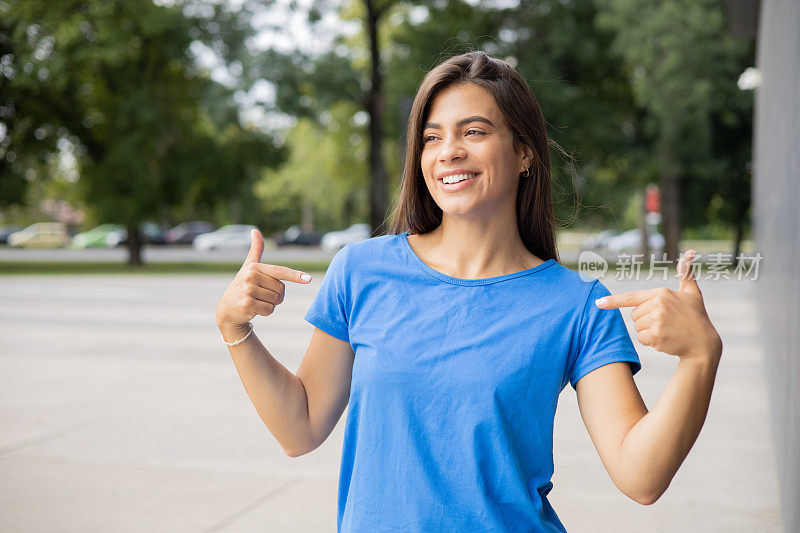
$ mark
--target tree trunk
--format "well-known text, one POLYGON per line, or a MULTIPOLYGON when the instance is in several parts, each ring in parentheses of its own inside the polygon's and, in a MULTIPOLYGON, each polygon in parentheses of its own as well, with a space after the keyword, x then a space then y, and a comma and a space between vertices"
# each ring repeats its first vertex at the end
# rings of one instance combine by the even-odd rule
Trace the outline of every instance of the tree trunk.
POLYGON ((680 207, 680 177, 678 169, 669 150, 662 148, 659 152, 661 193, 662 205, 663 228, 664 232, 666 260, 671 262, 677 260, 679 256, 679 243, 681 230, 680 219, 681 212, 680 207))
POLYGON ((643 265, 650 265, 650 257, 649 236, 647 218, 646 194, 644 190, 641 190, 638 195, 640 202, 639 216, 638 219, 641 236, 641 244, 640 251, 643 255, 643 265))
POLYGON ((747 174, 743 175, 741 180, 737 180, 738 191, 746 191, 748 194, 736 194, 735 199, 735 229, 733 257, 731 259, 731 264, 736 265, 737 259, 741 252, 742 242, 744 238, 745 228, 748 222, 748 211, 751 206, 751 199, 752 183, 751 176, 748 169, 747 174))
POLYGON ((741 251, 741 243, 743 239, 744 227, 744 213, 737 220, 735 231, 735 238, 733 254, 731 258, 731 264, 735 265, 738 257, 741 251))
POLYGON ((381 62, 379 51, 378 36, 378 23, 381 12, 376 9, 373 0, 365 0, 367 15, 366 20, 371 59, 371 83, 367 98, 367 110, 370 118, 369 123, 369 139, 370 144, 369 157, 370 179, 370 207, 369 222, 374 234, 382 234, 385 230, 383 226, 386 215, 387 197, 387 173, 383 162, 382 147, 382 120, 383 104, 381 62))
POLYGON ((137 225, 136 224, 132 225, 128 224, 126 226, 128 237, 128 244, 129 256, 128 265, 132 267, 139 267, 143 266, 141 255, 141 250, 142 244, 137 225))

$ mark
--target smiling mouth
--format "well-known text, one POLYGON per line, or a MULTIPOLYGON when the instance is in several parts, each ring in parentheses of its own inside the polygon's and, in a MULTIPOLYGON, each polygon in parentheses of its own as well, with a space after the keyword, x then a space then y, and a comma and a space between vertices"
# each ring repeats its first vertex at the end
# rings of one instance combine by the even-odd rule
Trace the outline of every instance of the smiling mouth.
POLYGON ((463 181, 468 181, 466 180, 477 178, 481 173, 479 172, 477 173, 463 174, 446 176, 442 178, 437 178, 439 182, 445 185, 450 185, 459 183, 463 181), (456 181, 451 181, 445 182, 444 179, 450 179, 455 176, 459 176, 462 178, 456 181), (467 176, 469 177, 462 177, 467 176))

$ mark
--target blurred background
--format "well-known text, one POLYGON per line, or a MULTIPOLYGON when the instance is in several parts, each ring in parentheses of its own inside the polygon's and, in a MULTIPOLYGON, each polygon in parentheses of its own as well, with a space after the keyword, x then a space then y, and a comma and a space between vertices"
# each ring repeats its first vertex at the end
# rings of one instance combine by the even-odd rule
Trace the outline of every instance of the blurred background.
MULTIPOLYGON (((446 57, 475 48, 507 60, 529 81, 548 121, 548 134, 575 158, 554 157, 554 184, 564 260, 592 234, 588 247, 601 248, 614 236, 637 228, 612 251, 639 251, 643 242, 675 259, 682 240, 732 254, 751 249, 751 203, 753 91, 759 81, 754 61, 757 2, 672 2, 667 5, 610 0, 515 2, 205 1, 47 2, 3 2, 0 50, 0 224, 0 241, 12 247, 125 248, 130 265, 143 263, 143 247, 192 245, 195 236, 230 225, 255 225, 276 244, 319 245, 323 234, 360 223, 370 225, 361 238, 386 232, 385 220, 399 187, 407 117, 415 91, 424 73, 446 57)), ((198 248, 246 247, 247 229, 233 226, 198 248)), ((80 259, 107 257, 87 250, 80 259)))
MULTIPOLYGON (((643 511, 621 496, 590 509, 580 492, 566 492, 556 508, 566 523, 591 529, 598 515, 613 508, 619 531, 678 527, 692 531, 800 531, 800 379, 796 266, 800 259, 798 201, 800 126, 800 8, 795 2, 742 0, 456 0, 184 0, 0 0, 0 365, 4 365, 0 394, 0 526, 4 531, 109 530, 226 531, 333 530, 339 441, 336 433, 313 458, 287 459, 254 415, 213 324, 213 306, 245 257, 254 226, 267 238, 264 261, 318 273, 311 287, 291 287, 298 299, 261 325, 263 333, 277 333, 269 351, 295 371, 310 331, 301 318, 332 255, 345 244, 385 233, 400 184, 408 115, 417 86, 427 71, 449 56, 477 49, 507 61, 526 78, 541 105, 550 135, 572 158, 552 154, 558 242, 563 263, 574 268, 587 249, 615 265, 621 254, 655 253, 671 262, 689 247, 731 269, 761 253, 765 263, 749 282, 719 281, 706 296, 710 313, 716 307, 731 359, 730 414, 740 412, 743 389, 753 392, 742 435, 715 434, 732 455, 716 472, 686 466, 685 486, 701 491, 699 499, 657 503, 643 511), (55 483, 117 512, 98 515, 52 492, 55 483), (756 488, 763 499, 744 492, 731 508, 716 507, 730 484, 756 488), (221 393, 215 418, 203 418, 185 398, 206 402, 221 393), (742 460, 742 449, 762 453, 735 479, 727 478, 742 460), (721 475, 716 491, 703 492, 696 484, 721 475), (122 511, 114 494, 133 502, 136 513, 122 511), (693 530, 697 515, 682 513, 689 507, 710 523, 693 530), (729 448, 739 438, 754 439, 748 448, 729 448), (170 477, 183 467, 197 478, 170 477), (183 487, 208 488, 189 498, 183 487), (66 370, 75 388, 58 381, 66 370)), ((590 460, 599 492, 613 492, 572 405, 565 412, 562 448, 590 460)), ((652 406, 669 376, 668 366, 641 387, 652 406)), ((697 456, 720 460, 720 449, 711 447, 697 456)), ((664 356, 652 355, 652 369, 663 365, 664 356)), ((613 290, 639 288, 619 283, 613 290)))

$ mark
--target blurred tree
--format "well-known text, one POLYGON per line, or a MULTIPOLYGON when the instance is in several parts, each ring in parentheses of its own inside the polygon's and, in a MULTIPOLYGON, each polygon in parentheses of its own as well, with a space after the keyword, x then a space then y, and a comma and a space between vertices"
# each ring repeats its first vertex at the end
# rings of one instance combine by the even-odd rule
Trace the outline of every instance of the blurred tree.
MULTIPOLYGON (((311 205, 314 224, 334 229, 354 217, 364 221, 369 213, 361 207, 366 199, 362 194, 368 187, 366 156, 362 144, 366 137, 363 118, 363 92, 358 71, 353 67, 348 49, 343 43, 343 35, 336 35, 331 49, 317 56, 310 55, 300 50, 282 51, 271 48, 254 54, 246 69, 246 77, 251 80, 267 80, 274 85, 274 101, 264 105, 265 112, 286 115, 295 120, 285 133, 284 148, 290 155, 284 166, 276 169, 264 169, 255 188, 255 197, 259 199, 268 218, 265 227, 272 231, 300 222, 303 205, 311 205)), ((316 20, 313 9, 307 14, 313 31, 316 20)), ((313 5, 316 10, 325 7, 321 3, 313 5)), ((300 6, 294 6, 297 11, 303 12, 300 6)))
POLYGON ((385 96, 384 91, 385 68, 381 53, 379 29, 381 20, 398 0, 362 0, 365 13, 364 22, 366 33, 368 37, 369 59, 369 88, 367 92, 366 107, 369 117, 369 139, 370 145, 369 156, 370 178, 370 214, 369 221, 372 229, 384 234, 388 204, 386 167, 383 158, 383 147, 384 133, 383 120, 385 96))
MULTIPOLYGON (((0 208, 26 203, 27 183, 46 174, 48 155, 55 152, 57 139, 56 131, 58 124, 51 121, 47 106, 43 102, 36 83, 26 83, 20 89, 14 78, 48 79, 50 73, 47 69, 35 69, 34 63, 21 63, 15 59, 20 45, 12 39, 12 34, 25 41, 25 46, 36 37, 35 28, 28 32, 26 26, 4 14, 0 6, 0 208)), ((38 57, 45 55, 53 44, 45 40, 37 50, 38 57)))
MULTIPOLYGON (((311 26, 321 18, 321 12, 338 9, 343 20, 359 19, 363 25, 364 42, 357 45, 355 51, 351 40, 339 35, 328 53, 312 58, 295 51, 287 54, 269 50, 262 55, 258 74, 275 82, 278 86, 276 100, 277 106, 283 111, 298 116, 307 116, 320 123, 320 114, 336 101, 353 101, 367 113, 368 169, 369 208, 368 219, 373 231, 383 231, 388 205, 387 181, 388 174, 384 157, 385 139, 383 123, 384 117, 384 79, 386 68, 382 65, 381 36, 382 19, 399 0, 320 0, 306 13, 311 26), (359 57, 358 52, 366 50, 366 54, 359 57), (350 53, 342 53, 349 48, 350 53)), ((348 150, 349 139, 341 149, 348 150)), ((296 11, 303 11, 303 7, 295 6, 296 11)))
POLYGON ((711 151, 707 162, 696 170, 704 179, 688 179, 683 184, 683 189, 686 193, 685 208, 682 219, 687 226, 721 225, 732 229, 732 262, 739 255, 746 232, 750 230, 751 224, 750 208, 751 201, 753 109, 753 91, 741 91, 736 84, 737 77, 754 63, 755 43, 753 39, 726 37, 722 44, 726 47, 724 64, 720 65, 721 75, 714 78, 714 91, 712 99, 711 124, 711 151))
MULTIPOLYGON (((732 169, 724 160, 742 159, 743 144, 749 145, 749 134, 742 135, 740 143, 715 154, 714 135, 727 136, 735 129, 740 134, 749 112, 742 96, 733 95, 737 73, 733 70, 749 52, 747 44, 727 33, 722 0, 676 0, 668 3, 655 0, 596 0, 601 9, 598 19, 598 25, 614 32, 613 51, 625 62, 638 106, 647 111, 646 128, 654 139, 653 156, 658 165, 663 203, 665 250, 669 260, 677 259, 682 219, 682 195, 709 188, 700 186, 687 187, 688 178, 695 183, 712 180, 718 184, 721 176, 732 169), (716 126, 726 123, 726 132, 715 131, 715 115, 719 116, 716 126)), ((744 165, 739 161, 736 173, 740 184, 744 165)), ((742 198, 738 198, 737 214, 741 216, 742 198)), ((703 194, 693 198, 702 202, 703 194)))
POLYGON ((333 229, 343 223, 349 224, 364 219, 368 214, 366 195, 368 181, 364 162, 368 150, 361 126, 354 125, 350 119, 359 108, 355 103, 342 101, 334 105, 324 117, 325 124, 321 125, 307 117, 301 118, 297 124, 288 134, 287 143, 291 150, 291 155, 284 165, 277 169, 267 169, 254 190, 266 206, 276 210, 289 209, 297 213, 304 203, 313 207, 314 222, 316 226, 333 229))
MULTIPOLYGON (((204 41, 224 60, 239 57, 250 28, 241 20, 247 12, 235 15, 219 7, 198 2, 195 16, 189 4, 157 5, 149 0, 134 0, 122 3, 93 0, 73 0, 56 3, 28 0, 3 5, 2 45, 9 51, 5 56, 3 121, 8 129, 9 146, 31 158, 44 151, 52 151, 56 137, 67 138, 75 145, 81 172, 77 184, 101 221, 122 223, 129 229, 129 264, 141 265, 139 222, 163 215, 164 209, 188 202, 214 203, 239 198, 246 183, 254 182, 262 165, 277 163, 283 156, 265 135, 243 129, 229 113, 215 113, 202 105, 209 86, 218 85, 198 69, 189 50, 194 41, 204 41), (36 140, 48 139, 49 145, 31 143, 30 129, 36 140), (39 130, 44 132, 42 139, 36 139, 39 130)), ((14 160, 9 159, 12 148, 5 148, 5 160, 15 174, 14 160)))

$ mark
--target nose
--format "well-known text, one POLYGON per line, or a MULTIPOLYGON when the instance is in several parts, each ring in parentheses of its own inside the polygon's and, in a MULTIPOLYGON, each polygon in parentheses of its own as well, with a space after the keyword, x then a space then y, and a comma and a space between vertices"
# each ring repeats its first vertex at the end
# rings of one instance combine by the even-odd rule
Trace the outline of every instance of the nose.
POLYGON ((440 148, 438 158, 440 162, 448 162, 454 159, 465 157, 466 153, 458 135, 452 135, 450 136, 445 136, 440 144, 440 148))

